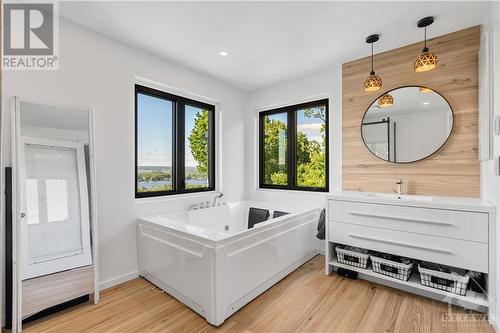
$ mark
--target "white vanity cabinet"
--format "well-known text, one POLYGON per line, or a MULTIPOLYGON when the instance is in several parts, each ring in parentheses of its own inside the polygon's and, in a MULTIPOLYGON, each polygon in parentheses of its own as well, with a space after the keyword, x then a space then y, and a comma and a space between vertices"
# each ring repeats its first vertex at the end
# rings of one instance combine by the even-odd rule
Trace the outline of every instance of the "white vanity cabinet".
POLYGON ((326 275, 340 267, 358 272, 358 277, 428 297, 485 312, 488 308, 493 311, 495 303, 495 275, 496 271, 495 230, 495 207, 482 199, 406 196, 398 197, 397 195, 356 192, 343 192, 327 198, 326 255, 326 275), (420 285, 418 270, 415 270, 409 281, 402 281, 375 273, 370 268, 363 269, 341 264, 336 259, 335 244, 343 244, 412 258, 461 268, 487 274, 487 295, 468 291, 466 295, 462 296, 420 285))

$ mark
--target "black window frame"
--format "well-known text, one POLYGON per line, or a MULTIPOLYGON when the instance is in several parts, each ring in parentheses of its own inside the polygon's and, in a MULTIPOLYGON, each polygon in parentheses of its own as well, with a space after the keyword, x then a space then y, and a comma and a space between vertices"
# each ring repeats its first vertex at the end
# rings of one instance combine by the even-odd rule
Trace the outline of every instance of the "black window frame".
POLYGON ((309 102, 287 106, 275 109, 263 111, 259 112, 259 131, 258 135, 259 139, 259 188, 264 189, 292 190, 297 191, 329 192, 329 99, 322 99, 309 102), (325 187, 312 187, 298 186, 296 182, 297 177, 296 150, 297 122, 297 111, 307 108, 325 106, 325 117, 326 123, 325 134, 326 138, 325 145, 325 187), (264 117, 269 115, 282 114, 287 113, 287 185, 281 185, 265 184, 264 165, 264 117))
POLYGON ((215 117, 215 106, 213 105, 176 95, 152 88, 136 84, 134 93, 135 105, 135 182, 134 186, 135 190, 135 198, 143 198, 163 196, 191 193, 215 191, 216 176, 215 167, 216 151, 215 142, 216 144, 215 135, 216 128, 215 117), (172 102, 173 107, 172 114, 172 190, 165 191, 143 192, 138 192, 138 127, 138 94, 142 94, 172 102), (204 109, 209 111, 208 155, 208 187, 187 189, 185 187, 185 142, 186 138, 185 127, 185 109, 186 105, 204 109))

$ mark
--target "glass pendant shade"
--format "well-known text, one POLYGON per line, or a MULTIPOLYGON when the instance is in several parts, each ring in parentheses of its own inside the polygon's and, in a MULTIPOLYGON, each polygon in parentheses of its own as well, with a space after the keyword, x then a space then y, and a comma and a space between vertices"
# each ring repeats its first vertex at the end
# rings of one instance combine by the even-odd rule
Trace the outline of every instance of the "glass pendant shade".
POLYGON ((434 53, 430 52, 429 53, 428 49, 426 53, 425 50, 415 59, 414 64, 414 68, 415 72, 424 72, 432 70, 436 68, 438 63, 438 59, 436 55, 434 53))
POLYGON ((382 86, 382 79, 377 75, 373 72, 372 72, 369 77, 365 80, 364 85, 364 91, 366 92, 370 92, 379 90, 382 86))
POLYGON ((382 108, 390 107, 392 106, 394 102, 394 98, 390 95, 389 94, 385 94, 378 99, 378 105, 382 108))

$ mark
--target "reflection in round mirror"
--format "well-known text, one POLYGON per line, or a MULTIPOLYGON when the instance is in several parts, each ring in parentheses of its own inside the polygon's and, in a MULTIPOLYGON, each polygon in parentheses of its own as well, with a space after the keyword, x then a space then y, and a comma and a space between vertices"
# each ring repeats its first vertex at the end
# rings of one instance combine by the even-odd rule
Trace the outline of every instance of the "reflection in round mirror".
POLYGON ((367 148, 375 155, 383 160, 395 163, 409 163, 423 159, 431 155, 442 147, 450 135, 453 127, 453 113, 450 105, 442 95, 426 87, 410 86, 395 89, 386 93, 374 100, 365 113, 361 126, 362 138, 367 148))

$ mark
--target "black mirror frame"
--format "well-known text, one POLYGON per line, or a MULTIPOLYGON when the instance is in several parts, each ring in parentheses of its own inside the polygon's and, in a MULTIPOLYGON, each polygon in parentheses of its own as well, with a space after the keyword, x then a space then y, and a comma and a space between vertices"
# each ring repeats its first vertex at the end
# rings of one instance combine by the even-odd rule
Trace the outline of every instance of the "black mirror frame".
POLYGON ((361 138, 366 149, 374 156, 382 161, 394 164, 407 164, 419 162, 428 158, 432 156, 442 149, 446 144, 449 140, 453 133, 455 125, 455 115, 452 107, 450 103, 443 95, 443 94, 436 90, 426 86, 414 85, 407 85, 401 86, 387 91, 379 95, 370 103, 365 111, 361 120, 360 126, 360 130, 361 138), (377 155, 370 150, 367 145, 363 135, 363 125, 366 115, 370 108, 372 104, 384 95, 396 90, 404 88, 414 88, 426 88, 430 89, 434 92, 441 96, 446 102, 449 106, 450 110, 452 114, 452 123, 450 131, 445 141, 435 151, 428 155, 422 158, 416 160, 405 162, 394 162, 383 158, 377 155))

